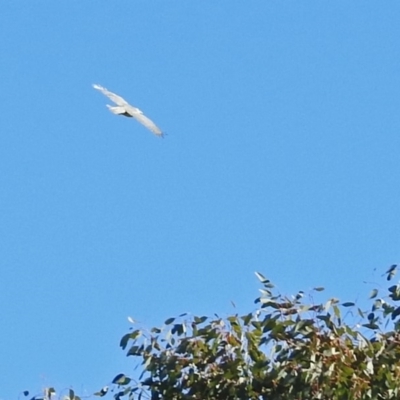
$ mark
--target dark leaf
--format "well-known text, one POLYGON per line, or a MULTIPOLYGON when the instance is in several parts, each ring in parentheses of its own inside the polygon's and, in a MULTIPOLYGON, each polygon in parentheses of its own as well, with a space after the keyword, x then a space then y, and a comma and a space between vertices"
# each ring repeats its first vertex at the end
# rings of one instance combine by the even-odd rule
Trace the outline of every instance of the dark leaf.
POLYGON ((121 338, 120 343, 120 347, 123 349, 125 349, 130 338, 130 334, 126 334, 121 338))
POLYGON ((397 308, 392 312, 391 317, 393 321, 399 314, 400 316, 400 307, 397 308))
POLYGON ((172 334, 176 334, 181 335, 185 332, 185 328, 183 324, 175 324, 172 329, 171 332, 172 334))
POLYGON ((369 321, 373 321, 375 317, 374 312, 373 314, 372 312, 368 314, 367 318, 369 321))
POLYGON ((247 326, 249 324, 253 317, 253 315, 254 314, 250 313, 245 316, 243 316, 241 317, 243 321, 245 326, 247 326))
POLYGON ((374 330, 379 329, 379 326, 375 323, 369 323, 367 324, 363 324, 362 326, 367 328, 370 329, 374 330))
POLYGON ((196 315, 194 318, 194 323, 197 325, 204 323, 208 318, 207 316, 197 317, 196 315))
POLYGON ((125 349, 129 341, 130 340, 134 340, 141 335, 141 331, 139 330, 134 330, 134 331, 130 333, 123 336, 120 341, 120 347, 123 349, 125 349))
POLYGON ((126 376, 125 375, 121 373, 114 377, 114 379, 112 381, 113 384, 124 385, 128 384, 131 380, 131 379, 126 376))
POLYGON ((392 293, 396 292, 397 288, 397 285, 394 285, 390 287, 389 286, 388 291, 392 293))
POLYGON ((127 356, 140 356, 142 354, 143 350, 143 346, 139 346, 135 345, 136 346, 132 346, 127 353, 127 356))
POLYGON ((388 269, 386 273, 387 275, 387 280, 390 281, 396 273, 397 271, 396 272, 397 265, 395 264, 393 265, 388 269))

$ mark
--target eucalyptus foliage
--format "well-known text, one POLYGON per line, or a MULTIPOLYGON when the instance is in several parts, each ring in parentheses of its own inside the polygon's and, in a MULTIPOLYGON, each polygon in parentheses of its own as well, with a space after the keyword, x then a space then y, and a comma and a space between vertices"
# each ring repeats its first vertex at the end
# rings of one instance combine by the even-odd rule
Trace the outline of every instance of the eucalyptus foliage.
MULTIPOLYGON (((94 395, 112 397, 116 400, 152 399, 184 400, 188 399, 215 400, 263 399, 278 400, 324 399, 328 400, 377 399, 399 399, 400 365, 400 305, 400 284, 389 286, 385 295, 381 296, 376 288, 370 294, 371 308, 364 312, 351 302, 340 302, 336 297, 320 304, 314 304, 312 293, 307 296, 301 291, 290 297, 277 293, 273 284, 260 273, 256 273, 262 287, 260 297, 256 299, 256 311, 245 315, 231 315, 226 318, 182 315, 176 318, 168 318, 160 328, 156 327, 149 330, 139 328, 133 329, 121 338, 120 346, 139 363, 140 375, 118 374, 109 385, 103 388, 94 395)), ((386 271, 387 281, 391 280, 396 274, 396 264, 386 271)), ((314 288, 318 292, 324 288, 314 288)))

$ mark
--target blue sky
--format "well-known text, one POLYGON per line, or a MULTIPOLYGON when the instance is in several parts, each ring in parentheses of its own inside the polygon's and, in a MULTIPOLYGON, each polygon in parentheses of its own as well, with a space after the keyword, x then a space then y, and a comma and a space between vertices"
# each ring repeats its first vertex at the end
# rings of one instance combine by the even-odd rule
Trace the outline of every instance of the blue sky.
POLYGON ((204 314, 235 312, 229 301, 235 301, 238 311, 252 311, 259 286, 253 272, 258 270, 275 282, 284 294, 320 285, 344 300, 364 299, 370 288, 362 283, 365 279, 380 282, 380 273, 400 259, 400 24, 400 2, 346 1, 126 1, 114 2, 99 0, 95 2, 60 1, 2 2, 0 16, 1 87, 0 106, 0 301, 1 305, 0 378, 0 400, 17 399, 21 390, 29 389, 33 395, 49 384, 60 390, 71 387, 80 394, 90 394, 121 372, 129 373, 131 365, 117 345, 129 326, 128 315, 149 326, 160 325, 168 317, 187 311, 204 314), (107 99, 90 86, 96 82, 119 94, 144 111, 169 135, 164 139, 157 138, 133 120, 112 115, 106 108, 107 99))

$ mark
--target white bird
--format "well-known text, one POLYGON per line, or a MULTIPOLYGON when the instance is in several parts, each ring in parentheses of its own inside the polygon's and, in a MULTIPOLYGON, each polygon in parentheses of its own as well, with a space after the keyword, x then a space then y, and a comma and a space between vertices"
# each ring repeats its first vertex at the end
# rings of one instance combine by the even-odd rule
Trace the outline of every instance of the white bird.
POLYGON ((93 87, 101 92, 115 103, 118 105, 114 106, 107 105, 107 106, 111 112, 117 115, 122 115, 128 117, 132 117, 142 124, 157 136, 162 137, 164 136, 163 132, 156 126, 154 122, 144 115, 142 111, 136 107, 132 106, 121 97, 109 91, 103 87, 93 83, 93 87))

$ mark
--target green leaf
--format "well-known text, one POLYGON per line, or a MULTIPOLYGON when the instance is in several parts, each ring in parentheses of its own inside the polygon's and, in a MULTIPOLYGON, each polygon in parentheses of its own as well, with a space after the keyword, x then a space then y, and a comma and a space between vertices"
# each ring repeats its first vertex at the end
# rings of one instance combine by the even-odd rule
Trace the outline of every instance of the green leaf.
POLYGON ((125 385, 130 383, 131 379, 126 376, 125 375, 121 373, 114 377, 114 379, 112 381, 113 384, 121 385, 125 385))
POLYGON ((248 326, 253 317, 253 314, 251 313, 247 314, 246 316, 242 316, 241 319, 242 319, 245 326, 248 326))
POLYGON ((134 340, 140 336, 142 332, 140 330, 136 330, 123 336, 120 341, 120 346, 124 351, 127 345, 130 340, 134 340))
POLYGON ((204 323, 208 318, 207 316, 197 317, 196 315, 194 318, 194 323, 197 325, 204 323))
POLYGON ((397 288, 397 285, 394 285, 390 287, 389 286, 388 291, 392 293, 396 292, 397 288))
POLYGON ((335 304, 333 307, 334 315, 338 318, 340 318, 341 315, 339 307, 338 308, 335 304))
POLYGON ((400 307, 397 308, 392 312, 391 317, 393 321, 399 314, 400 316, 400 307))
POLYGON ((324 291, 326 289, 323 287, 315 287, 314 290, 320 292, 320 291, 324 291))
POLYGON ((352 329, 348 326, 347 325, 343 328, 345 328, 345 332, 349 335, 354 339, 357 339, 358 335, 357 332, 352 329))
POLYGON ((235 314, 235 316, 231 316, 226 319, 232 324, 234 324, 238 325, 239 323, 238 318, 235 314))
POLYGON ((120 343, 120 347, 123 349, 125 349, 129 341, 130 337, 130 335, 128 334, 126 334, 121 338, 120 343))
POLYGON ((317 316, 317 318, 326 322, 331 322, 331 319, 329 315, 319 315, 321 316, 317 316))
POLYGON ((366 324, 363 324, 362 326, 367 328, 373 330, 379 329, 379 326, 375 323, 370 323, 366 324))
POLYGON ((131 347, 127 353, 127 356, 140 356, 142 354, 141 347, 142 346, 139 346, 135 345, 131 347))

